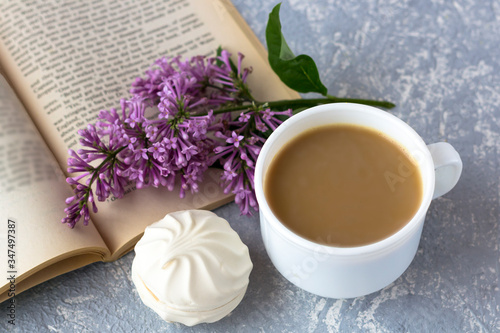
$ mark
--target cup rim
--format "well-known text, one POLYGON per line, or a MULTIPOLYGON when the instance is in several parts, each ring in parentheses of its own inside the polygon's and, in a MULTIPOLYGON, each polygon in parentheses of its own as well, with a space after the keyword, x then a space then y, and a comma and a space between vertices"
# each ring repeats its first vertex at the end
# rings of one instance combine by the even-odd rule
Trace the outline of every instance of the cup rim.
POLYGON ((350 256, 372 254, 388 250, 409 238, 413 233, 423 222, 434 192, 435 180, 434 167, 432 157, 424 141, 413 128, 399 118, 387 112, 371 106, 353 103, 331 103, 317 106, 307 109, 287 119, 268 137, 261 150, 257 159, 254 179, 256 196, 259 206, 261 224, 264 215, 267 222, 283 237, 289 241, 311 251, 340 256, 350 256), (422 173, 424 168, 430 168, 428 185, 424 187, 422 201, 419 208, 410 221, 395 233, 377 242, 355 247, 341 247, 317 243, 300 236, 287 227, 274 215, 265 198, 263 187, 263 179, 264 173, 263 166, 265 157, 274 143, 291 125, 315 114, 326 112, 333 112, 346 109, 356 112, 365 112, 375 113, 386 121, 392 122, 396 126, 403 127, 416 143, 423 148, 422 152, 425 156, 425 162, 419 165, 422 173))

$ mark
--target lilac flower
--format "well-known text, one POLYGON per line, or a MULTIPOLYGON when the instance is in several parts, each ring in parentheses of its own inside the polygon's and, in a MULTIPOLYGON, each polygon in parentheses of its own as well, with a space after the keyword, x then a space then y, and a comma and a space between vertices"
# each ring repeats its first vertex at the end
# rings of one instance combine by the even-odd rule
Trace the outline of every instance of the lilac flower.
POLYGON ((281 112, 273 111, 272 112, 270 108, 267 108, 259 113, 263 121, 274 131, 283 121, 277 117, 276 116, 280 115, 288 117, 292 117, 292 109, 289 109, 281 112))
POLYGON ((281 122, 280 117, 289 116, 289 111, 276 112, 250 103, 255 102, 246 84, 247 78, 252 69, 242 67, 243 54, 238 54, 236 66, 231 62, 229 53, 223 50, 217 58, 194 57, 182 62, 179 57, 158 59, 142 78, 138 78, 132 83, 131 98, 120 100, 120 109, 101 110, 96 122, 79 131, 81 148, 77 152, 71 151, 67 171, 73 174, 66 182, 74 186, 74 195, 67 199, 66 217, 61 221, 73 227, 82 217, 86 225, 90 218, 90 205, 94 213, 98 210, 94 200, 105 201, 111 194, 117 198, 123 197, 127 183, 135 183, 137 188, 163 186, 173 191, 176 179, 180 182, 179 197, 184 197, 188 191, 197 192, 205 172, 216 160, 220 160, 224 170, 221 178, 225 193, 233 192, 242 214, 252 214, 251 209, 258 210, 254 189, 254 165, 261 147, 265 141, 263 133, 276 128, 281 122), (229 112, 215 117, 212 110, 225 106, 242 105, 247 103, 250 107, 233 120, 229 112), (146 117, 146 112, 156 106, 158 113, 156 118, 146 117))
POLYGON ((138 77, 132 84, 132 87, 130 91, 133 96, 137 96, 151 101, 152 105, 156 102, 157 96, 162 87, 164 80, 178 71, 172 66, 175 62, 176 58, 166 58, 164 57, 157 60, 150 69, 145 72, 146 76, 145 78, 138 77))
POLYGON ((216 59, 224 65, 215 68, 216 74, 212 81, 223 86, 225 90, 229 92, 228 98, 235 102, 252 101, 253 99, 246 85, 246 82, 248 75, 253 70, 250 68, 242 68, 242 61, 244 57, 241 53, 238 53, 238 64, 234 72, 230 58, 231 54, 227 50, 222 50, 221 55, 216 59))
POLYGON ((214 151, 216 154, 215 156, 221 161, 224 171, 221 177, 224 183, 224 192, 227 193, 231 192, 235 194, 235 202, 239 205, 241 213, 245 215, 252 215, 251 208, 258 212, 258 205, 255 196, 253 183, 254 167, 257 155, 255 153, 261 149, 255 145, 255 140, 246 140, 244 136, 233 131, 230 135, 226 135, 220 132, 215 133, 217 137, 225 140, 228 145, 216 147, 214 151))
POLYGON ((230 138, 229 136, 226 140, 226 142, 231 144, 235 146, 233 147, 239 148, 240 144, 240 143, 244 138, 244 136, 243 135, 239 135, 234 131, 233 130, 230 138))
POLYGON ((250 119, 251 118, 249 113, 246 113, 242 112, 239 117, 238 120, 238 121, 243 123, 247 123, 250 119))
POLYGON ((291 109, 284 111, 271 111, 271 109, 263 106, 259 107, 254 106, 241 113, 237 119, 228 122, 228 128, 223 128, 214 134, 216 137, 223 140, 225 144, 215 148, 214 152, 216 157, 222 164, 224 171, 221 177, 223 184, 225 193, 231 192, 235 194, 235 202, 239 205, 241 213, 245 215, 252 215, 251 208, 256 211, 258 210, 258 204, 256 200, 254 189, 254 179, 255 163, 260 152, 261 148, 265 141, 265 133, 270 130, 274 130, 282 123, 282 119, 291 116, 291 109))
MULTIPOLYGON (((88 174, 93 168, 90 164, 89 164, 78 154, 73 150, 69 148, 68 153, 70 156, 67 161, 68 167, 68 172, 72 173, 75 172, 80 172, 88 174)), ((81 179, 80 175, 77 180, 81 179)))
MULTIPOLYGON (((64 210, 67 216, 61 220, 63 223, 67 223, 69 227, 73 228, 78 221, 83 217, 83 224, 88 225, 90 217, 88 206, 89 201, 92 205, 93 211, 97 213, 97 208, 93 199, 92 191, 89 186, 86 186, 81 184, 77 184, 74 192, 75 195, 66 199, 66 204, 70 205, 64 210)), ((72 180, 68 181, 71 185, 72 180)))
POLYGON ((112 194, 118 198, 122 197, 128 180, 124 177, 125 171, 130 167, 121 157, 126 154, 125 148, 134 149, 138 138, 133 135, 139 133, 137 129, 131 127, 128 119, 140 120, 143 109, 140 100, 134 100, 129 101, 121 100, 122 116, 114 109, 100 111, 98 120, 95 125, 89 124, 87 128, 79 131, 81 148, 76 154, 73 150, 69 150, 68 172, 78 174, 67 179, 68 183, 75 186, 75 195, 67 199, 66 217, 61 220, 72 228, 83 216, 84 224, 87 224, 90 218, 88 207, 92 204, 92 211, 97 212, 94 195, 91 186, 95 183, 97 200, 104 201, 112 194), (91 162, 97 166, 91 166, 91 162))
POLYGON ((254 208, 257 212, 258 206, 254 190, 250 190, 248 185, 242 185, 244 177, 240 177, 241 181, 241 185, 238 185, 234 191, 235 195, 235 203, 240 207, 241 215, 252 215, 252 212, 250 211, 250 207, 254 208))

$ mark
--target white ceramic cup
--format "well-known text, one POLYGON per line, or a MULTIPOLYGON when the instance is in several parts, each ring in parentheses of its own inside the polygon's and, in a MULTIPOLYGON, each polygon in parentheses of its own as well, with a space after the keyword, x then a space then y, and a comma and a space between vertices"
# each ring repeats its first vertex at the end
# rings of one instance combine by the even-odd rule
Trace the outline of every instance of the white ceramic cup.
POLYGON ((339 298, 351 298, 365 295, 380 290, 401 276, 414 258, 420 239, 426 213, 432 199, 445 194, 456 185, 462 170, 462 162, 458 153, 449 143, 441 142, 427 146, 418 134, 405 122, 385 111, 363 105, 348 103, 336 103, 313 107, 289 118, 272 133, 265 143, 258 157, 255 172, 255 189, 260 211, 260 222, 263 241, 270 259, 281 274, 290 281, 302 289, 324 297, 339 298), (394 234, 378 242, 358 247, 336 247, 318 244, 297 235, 280 222, 271 210, 264 195, 263 184, 269 164, 282 146, 301 133, 311 128, 334 123, 358 124, 376 129, 397 141, 414 157, 420 168, 423 186, 423 198, 418 211, 404 227, 394 234))

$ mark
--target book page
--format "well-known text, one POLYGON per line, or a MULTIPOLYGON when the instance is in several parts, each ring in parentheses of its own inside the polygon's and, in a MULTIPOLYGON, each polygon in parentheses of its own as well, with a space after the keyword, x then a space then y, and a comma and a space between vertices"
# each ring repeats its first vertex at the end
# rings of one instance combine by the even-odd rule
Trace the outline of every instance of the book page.
MULTIPOLYGON (((299 97, 284 86, 267 65, 265 50, 245 24, 231 5, 227 1, 213 0, 184 0, 140 1, 96 0, 91 2, 69 1, 62 3, 55 1, 0 4, 0 60, 14 87, 23 100, 33 119, 61 166, 65 170, 68 148, 78 148, 77 130, 94 121, 99 110, 119 106, 119 99, 127 96, 132 80, 143 73, 154 60, 162 56, 173 56, 214 55, 217 47, 222 46, 234 54, 241 52, 247 56, 246 64, 253 67, 254 71, 249 80, 253 95, 259 100, 272 100, 299 97)), ((131 238, 143 231, 145 227, 176 207, 203 208, 229 201, 232 197, 213 187, 216 177, 206 177, 208 183, 201 186, 201 193, 211 194, 179 201, 176 191, 171 193, 163 189, 142 189, 139 194, 132 189, 127 198, 100 205, 100 212, 92 218, 112 252, 116 251, 130 242, 131 238), (133 206, 124 204, 128 199, 133 206)))
MULTIPOLYGON (((84 253, 93 253, 93 258, 85 263, 101 260, 106 256, 108 251, 103 241, 92 224, 85 228, 79 227, 73 230, 59 222, 64 216, 64 199, 72 193, 51 153, 48 149, 18 100, 4 78, 0 75, 0 243, 3 248, 0 251, 2 271, 16 277, 16 286, 28 277, 59 260, 84 253)), ((52 267, 44 274, 44 278, 37 277, 39 282, 76 268, 70 265, 60 266, 58 271, 52 267)), ((0 301, 4 301, 8 281, 3 280, 0 290, 0 301)), ((21 292, 20 287, 16 288, 16 292, 21 292)))

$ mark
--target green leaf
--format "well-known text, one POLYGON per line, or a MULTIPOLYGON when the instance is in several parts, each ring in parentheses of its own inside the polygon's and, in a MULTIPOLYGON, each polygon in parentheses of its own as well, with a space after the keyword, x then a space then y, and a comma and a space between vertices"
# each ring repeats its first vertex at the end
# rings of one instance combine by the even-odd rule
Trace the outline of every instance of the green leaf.
POLYGON ((218 59, 221 56, 222 52, 222 48, 220 45, 216 50, 216 64, 219 68, 220 67, 224 64, 223 63, 222 61, 218 59))
POLYGON ((266 31, 266 39, 268 50, 268 57, 271 68, 287 86, 301 93, 316 92, 326 96, 327 94, 327 88, 322 84, 317 67, 313 59, 306 55, 295 56, 289 47, 282 33, 279 12, 281 4, 277 4, 269 15, 266 31))

